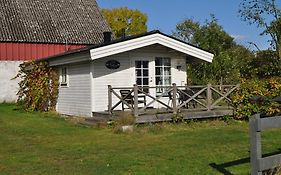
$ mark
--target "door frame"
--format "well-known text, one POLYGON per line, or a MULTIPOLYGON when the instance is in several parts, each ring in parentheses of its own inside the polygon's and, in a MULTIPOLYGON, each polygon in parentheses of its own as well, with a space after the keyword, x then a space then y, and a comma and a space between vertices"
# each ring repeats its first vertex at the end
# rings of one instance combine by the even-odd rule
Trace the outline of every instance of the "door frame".
MULTIPOLYGON (((136 77, 135 70, 136 68, 135 61, 141 60, 139 61, 147 61, 149 62, 148 67, 149 67, 148 70, 149 82, 148 86, 150 87, 154 87, 155 85, 155 71, 154 66, 155 68, 155 62, 154 57, 139 56, 131 58, 131 64, 133 69, 132 70, 132 83, 135 84, 136 84, 136 77)), ((152 89, 150 89, 149 91, 150 93, 152 89)))

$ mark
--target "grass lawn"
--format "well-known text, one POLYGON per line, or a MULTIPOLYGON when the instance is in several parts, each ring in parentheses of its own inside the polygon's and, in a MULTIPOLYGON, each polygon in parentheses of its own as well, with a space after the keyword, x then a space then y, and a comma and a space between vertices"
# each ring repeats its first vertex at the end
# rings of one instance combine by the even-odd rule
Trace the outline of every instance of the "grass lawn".
MULTIPOLYGON (((242 122, 232 121, 228 124, 218 120, 214 121, 192 122, 188 124, 165 124, 138 126, 135 132, 126 134, 115 134, 111 128, 103 129, 92 127, 79 126, 58 117, 54 114, 42 113, 29 113, 19 110, 14 110, 16 105, 8 104, 0 104, 0 174, 58 174, 62 175, 79 174, 95 174, 99 175, 106 174, 113 175, 124 174, 169 174, 173 175, 178 174, 209 174, 223 174, 209 165, 214 164, 218 165, 246 158, 249 156, 248 127, 248 123, 242 122)), ((272 152, 279 149, 281 141, 280 130, 274 130, 263 134, 264 140, 268 143, 263 143, 263 150, 266 152, 272 152)), ((226 167, 220 167, 233 174, 248 174, 249 170, 249 163, 243 163, 234 166, 226 167)))

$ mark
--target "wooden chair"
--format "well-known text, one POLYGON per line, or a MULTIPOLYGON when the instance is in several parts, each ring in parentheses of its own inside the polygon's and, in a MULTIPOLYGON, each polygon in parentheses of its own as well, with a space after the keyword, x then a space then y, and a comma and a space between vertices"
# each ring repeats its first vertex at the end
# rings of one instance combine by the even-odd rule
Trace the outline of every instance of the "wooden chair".
MULTIPOLYGON (((134 96, 132 94, 131 90, 120 90, 121 98, 122 96, 123 101, 125 101, 133 107, 134 103, 134 96)), ((146 96, 144 95, 140 96, 138 96, 138 101, 139 105, 141 103, 143 103, 145 107, 146 103, 146 96), (144 98, 142 99, 139 98, 144 98)), ((122 109, 124 112, 125 107, 124 109, 124 104, 122 101, 122 109)))
MULTIPOLYGON (((184 103, 186 101, 195 94, 193 90, 189 88, 185 88, 187 89, 182 90, 182 93, 180 90, 179 95, 179 99, 178 99, 180 104, 184 103)), ((187 108, 189 108, 189 104, 190 105, 194 108, 196 107, 196 102, 193 100, 192 100, 184 106, 187 108)))

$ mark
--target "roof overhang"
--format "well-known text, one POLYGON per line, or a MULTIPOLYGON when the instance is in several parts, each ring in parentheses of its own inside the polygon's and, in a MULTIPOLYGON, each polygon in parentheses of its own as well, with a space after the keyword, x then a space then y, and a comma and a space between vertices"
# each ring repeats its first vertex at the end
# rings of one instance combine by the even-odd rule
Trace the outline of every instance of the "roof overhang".
POLYGON ((214 56, 213 54, 181 41, 168 36, 164 35, 160 33, 155 33, 153 34, 127 40, 120 42, 115 43, 101 47, 94 48, 90 50, 91 59, 94 60, 105 57, 137 49, 155 44, 159 44, 177 51, 194 57, 211 63, 214 56))

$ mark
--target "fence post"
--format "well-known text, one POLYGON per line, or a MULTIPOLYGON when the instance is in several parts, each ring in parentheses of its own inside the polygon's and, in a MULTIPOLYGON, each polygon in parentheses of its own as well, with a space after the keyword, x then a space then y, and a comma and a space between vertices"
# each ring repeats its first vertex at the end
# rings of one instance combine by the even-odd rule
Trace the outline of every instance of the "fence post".
POLYGON ((133 91, 134 89, 134 109, 133 107, 134 111, 134 116, 137 117, 138 117, 138 87, 135 83, 133 89, 134 87, 133 91))
POLYGON ((172 98, 173 110, 173 114, 177 114, 177 107, 176 100, 177 88, 175 83, 173 83, 172 86, 173 87, 172 92, 172 98))
POLYGON ((207 85, 207 110, 210 111, 211 110, 212 100, 212 94, 211 85, 209 82, 207 85))
POLYGON ((112 109, 111 111, 112 107, 112 89, 111 85, 108 85, 108 112, 111 116, 112 113, 112 109))
POLYGON ((262 157, 261 146, 261 139, 260 120, 260 114, 256 114, 250 118, 250 124, 249 122, 250 128, 250 157, 251 171, 251 175, 262 175, 262 171, 259 171, 259 159, 263 158, 262 157))

